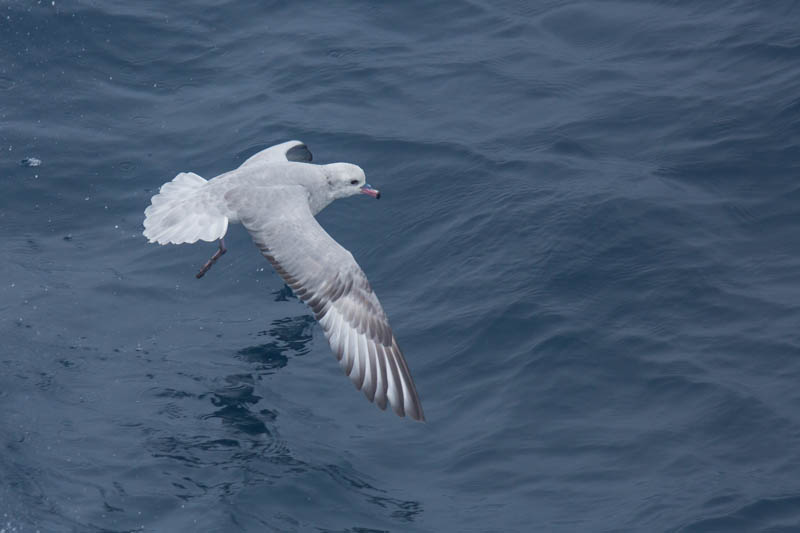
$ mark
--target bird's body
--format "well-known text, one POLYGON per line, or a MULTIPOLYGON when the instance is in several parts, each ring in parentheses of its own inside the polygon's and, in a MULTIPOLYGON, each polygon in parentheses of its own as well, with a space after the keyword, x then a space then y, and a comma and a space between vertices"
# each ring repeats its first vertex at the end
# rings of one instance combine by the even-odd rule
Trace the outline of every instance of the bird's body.
MULTIPOLYGON (((145 211, 144 234, 151 242, 179 244, 223 239, 230 223, 241 222, 250 233, 256 245, 298 297, 311 307, 341 365, 356 386, 383 410, 389 402, 398 415, 424 421, 424 414, 414 384, 385 314, 366 277, 350 253, 335 242, 317 222, 314 216, 336 199, 362 193, 378 198, 380 194, 365 183, 364 173, 358 166, 346 163, 323 165, 310 164, 311 154, 302 142, 290 141, 264 150, 249 158, 238 168, 207 181, 194 173, 182 173, 162 187, 145 211)), ((220 250, 198 276, 202 275, 225 249, 221 245, 220 250)))

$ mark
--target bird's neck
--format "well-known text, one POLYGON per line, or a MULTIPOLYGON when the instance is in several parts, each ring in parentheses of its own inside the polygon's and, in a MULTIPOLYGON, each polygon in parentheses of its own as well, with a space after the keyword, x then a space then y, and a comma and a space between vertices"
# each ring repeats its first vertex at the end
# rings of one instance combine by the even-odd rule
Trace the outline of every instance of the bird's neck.
POLYGON ((310 186, 307 186, 309 197, 309 205, 312 212, 315 215, 322 211, 326 207, 336 199, 336 197, 332 195, 330 190, 327 186, 327 184, 315 183, 310 186))

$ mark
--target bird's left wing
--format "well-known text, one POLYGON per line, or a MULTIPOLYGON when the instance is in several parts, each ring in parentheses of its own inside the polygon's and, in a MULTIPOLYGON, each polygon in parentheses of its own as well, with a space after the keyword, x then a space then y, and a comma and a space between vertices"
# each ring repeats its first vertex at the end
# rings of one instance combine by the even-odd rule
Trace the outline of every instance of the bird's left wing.
POLYGON ((384 410, 388 400, 397 415, 407 415, 416 420, 424 420, 423 410, 406 362, 389 325, 387 317, 363 272, 350 253, 336 242, 318 223, 309 208, 307 195, 302 187, 266 188, 238 187, 227 192, 225 198, 229 206, 234 210, 262 253, 299 298, 311 307, 342 367, 358 389, 384 410))
POLYGON ((296 140, 292 140, 264 149, 248 158, 239 168, 244 168, 270 162, 303 162, 308 163, 312 161, 313 157, 309 149, 303 142, 296 140))

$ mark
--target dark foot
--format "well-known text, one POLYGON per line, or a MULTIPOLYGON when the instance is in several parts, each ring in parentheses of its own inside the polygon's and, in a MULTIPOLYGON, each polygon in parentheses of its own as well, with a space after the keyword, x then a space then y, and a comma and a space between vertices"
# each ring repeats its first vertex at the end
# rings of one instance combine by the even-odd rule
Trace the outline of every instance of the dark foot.
POLYGON ((224 243, 224 239, 219 239, 219 248, 217 252, 210 258, 196 275, 197 280, 198 279, 202 278, 205 274, 220 257, 225 254, 227 250, 224 243))

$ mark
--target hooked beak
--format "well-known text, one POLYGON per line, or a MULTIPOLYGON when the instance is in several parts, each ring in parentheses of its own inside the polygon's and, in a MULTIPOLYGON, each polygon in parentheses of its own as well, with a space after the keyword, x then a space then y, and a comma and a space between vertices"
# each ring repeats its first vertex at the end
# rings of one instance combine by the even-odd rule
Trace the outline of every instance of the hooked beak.
POLYGON ((372 186, 368 184, 364 184, 360 189, 361 193, 366 194, 376 199, 380 199, 381 195, 380 191, 376 189, 372 188, 372 186))

